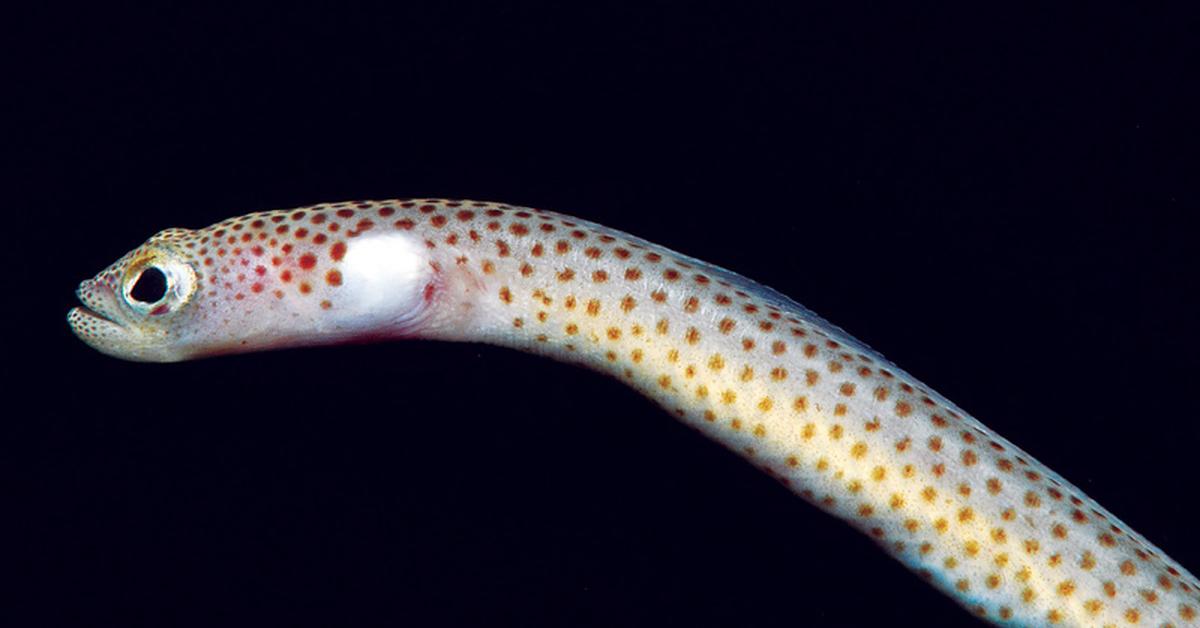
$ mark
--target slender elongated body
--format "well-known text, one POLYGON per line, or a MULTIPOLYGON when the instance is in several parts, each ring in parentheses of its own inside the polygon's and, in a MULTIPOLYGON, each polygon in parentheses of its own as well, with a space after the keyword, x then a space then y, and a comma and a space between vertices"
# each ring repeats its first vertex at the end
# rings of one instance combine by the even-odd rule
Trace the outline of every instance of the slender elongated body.
POLYGON ((167 229, 79 288, 84 307, 72 309, 68 321, 82 339, 100 351, 129 360, 168 361, 289 346, 410 337, 494 343, 589 365, 634 386, 687 424, 742 455, 818 507, 850 523, 971 612, 999 625, 1200 625, 1200 586, 1196 578, 1069 483, 861 343, 794 302, 745 278, 614 230, 551 212, 490 203, 417 200, 329 204, 242 216, 199 230, 167 229))

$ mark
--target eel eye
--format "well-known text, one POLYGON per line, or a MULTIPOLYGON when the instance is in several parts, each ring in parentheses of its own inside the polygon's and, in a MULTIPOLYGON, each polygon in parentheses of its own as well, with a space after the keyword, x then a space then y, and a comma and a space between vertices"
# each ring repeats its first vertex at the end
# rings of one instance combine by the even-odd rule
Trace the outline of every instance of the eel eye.
POLYGON ((141 303, 150 304, 156 303, 164 297, 167 291, 167 277, 158 267, 149 266, 141 272, 129 292, 131 298, 141 303))

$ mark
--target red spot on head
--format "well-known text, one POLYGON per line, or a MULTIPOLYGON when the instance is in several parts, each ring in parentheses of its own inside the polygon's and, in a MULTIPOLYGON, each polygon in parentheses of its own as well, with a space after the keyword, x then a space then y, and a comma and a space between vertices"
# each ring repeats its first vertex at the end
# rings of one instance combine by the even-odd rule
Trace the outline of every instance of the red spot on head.
POLYGON ((281 281, 285 282, 289 282, 292 278, 292 274, 290 270, 284 270, 280 275, 281 281))
POLYGON ((313 268, 316 264, 316 256, 310 253, 306 253, 299 258, 299 264, 302 269, 308 270, 313 268))
POLYGON ((342 284, 342 274, 337 270, 330 270, 326 275, 326 280, 329 285, 334 286, 338 286, 342 284))
POLYGON ((311 221, 314 224, 323 224, 326 220, 326 216, 321 213, 317 213, 312 216, 311 221))
POLYGON ((350 218, 354 216, 355 212, 349 209, 341 209, 336 212, 337 216, 344 218, 350 218))
POLYGON ((334 261, 338 261, 342 260, 346 252, 346 246, 344 242, 336 242, 331 248, 331 256, 334 261))
POLYGON ((257 293, 261 293, 264 288, 263 284, 255 282, 251 287, 252 292, 257 293))
POLYGON ((265 275, 267 270, 265 266, 261 265, 259 265, 255 267, 255 271, 257 275, 261 276, 265 275))

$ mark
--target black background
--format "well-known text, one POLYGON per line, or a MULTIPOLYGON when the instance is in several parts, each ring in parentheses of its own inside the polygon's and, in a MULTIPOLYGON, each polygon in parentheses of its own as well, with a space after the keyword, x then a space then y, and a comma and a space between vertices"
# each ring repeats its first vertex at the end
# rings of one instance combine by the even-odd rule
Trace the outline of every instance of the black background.
POLYGON ((104 358, 73 338, 63 320, 76 285, 164 226, 199 227, 235 214, 332 200, 425 196, 496 200, 568 212, 639 235, 770 284, 841 325, 1073 481, 1186 566, 1200 567, 1195 461, 1200 444, 1195 230, 1197 151, 1193 16, 1141 7, 1007 10, 646 2, 552 6, 399 4, 369 9, 310 5, 116 8, 48 5, 10 15, 6 176, 4 350, 6 509, 12 547, 3 560, 22 584, 13 591, 24 625, 480 625, 635 626, 960 625, 971 618, 861 538, 620 386, 593 373, 490 347, 421 343, 281 352, 173 365, 139 365, 104 358))

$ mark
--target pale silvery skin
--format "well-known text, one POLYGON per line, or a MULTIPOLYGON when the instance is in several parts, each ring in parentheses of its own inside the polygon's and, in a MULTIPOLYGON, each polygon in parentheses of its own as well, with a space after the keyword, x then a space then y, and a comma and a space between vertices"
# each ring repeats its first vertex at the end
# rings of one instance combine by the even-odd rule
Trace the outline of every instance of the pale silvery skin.
POLYGON ((252 214, 194 231, 174 228, 160 233, 79 288, 81 302, 67 317, 77 336, 103 353, 130 360, 171 361, 284 347, 413 337, 493 343, 584 364, 618 378, 655 400, 677 418, 746 458, 811 503, 854 526, 973 614, 998 625, 1198 625, 1200 586, 1194 576, 1058 475, 847 333, 776 292, 737 275, 617 231, 553 212, 489 203, 423 200, 343 203, 252 214), (162 274, 163 286, 139 285, 151 267, 162 274))

